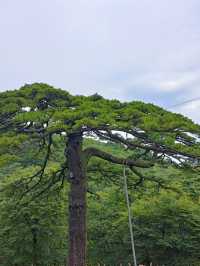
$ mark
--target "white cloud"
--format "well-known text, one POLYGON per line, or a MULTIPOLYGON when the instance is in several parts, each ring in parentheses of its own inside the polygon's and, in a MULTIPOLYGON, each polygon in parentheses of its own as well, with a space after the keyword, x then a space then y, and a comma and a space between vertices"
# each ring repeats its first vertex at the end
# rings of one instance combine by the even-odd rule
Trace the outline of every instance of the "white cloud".
POLYGON ((21 0, 15 1, 7 0, 0 3, 0 28, 1 32, 0 53, 0 68, 1 84, 0 89, 10 89, 18 87, 25 83, 29 83, 37 81, 46 82, 58 87, 66 89, 73 93, 92 94, 96 92, 103 94, 105 97, 125 99, 145 99, 159 103, 161 96, 163 103, 171 100, 175 93, 179 95, 178 99, 173 98, 174 103, 197 96, 200 80, 200 37, 199 0, 169 0, 165 1, 155 0, 76 0, 72 1, 60 0, 51 1, 47 0, 21 0))
POLYGON ((200 99, 195 101, 189 102, 181 106, 178 106, 174 108, 172 108, 172 111, 179 112, 193 119, 195 122, 200 123, 200 116, 199 112, 200 108, 200 99))
POLYGON ((189 73, 183 73, 180 75, 181 74, 177 75, 180 76, 175 79, 169 80, 164 81, 164 80, 157 84, 157 88, 161 90, 171 91, 175 91, 180 90, 187 87, 187 85, 189 90, 189 88, 193 82, 199 82, 200 84, 200 73, 195 73, 191 72, 189 73))

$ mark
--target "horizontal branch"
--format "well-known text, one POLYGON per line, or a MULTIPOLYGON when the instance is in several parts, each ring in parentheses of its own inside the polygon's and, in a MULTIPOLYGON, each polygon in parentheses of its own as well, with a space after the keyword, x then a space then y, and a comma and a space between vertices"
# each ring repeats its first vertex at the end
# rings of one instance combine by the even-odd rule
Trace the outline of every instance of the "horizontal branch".
POLYGON ((132 160, 128 158, 120 158, 108 153, 103 151, 96 148, 91 147, 84 150, 84 154, 88 160, 92 157, 94 156, 110 162, 113 163, 122 165, 133 166, 143 168, 148 168, 153 166, 153 163, 148 161, 140 160, 132 160))
MULTIPOLYGON (((155 142, 155 143, 150 141, 149 139, 144 137, 143 135, 142 140, 143 138, 144 142, 143 144, 137 143, 132 142, 134 141, 130 141, 117 134, 113 134, 113 133, 109 131, 103 132, 95 131, 96 134, 100 137, 102 137, 110 140, 111 141, 117 142, 125 145, 129 148, 132 149, 139 148, 148 151, 153 151, 159 153, 167 154, 171 156, 175 156, 178 155, 193 159, 200 159, 200 157, 186 152, 175 150, 164 145, 160 143, 155 142)), ((133 136, 141 138, 142 134, 138 136, 138 134, 129 132, 126 133, 128 133, 133 135, 133 136)))

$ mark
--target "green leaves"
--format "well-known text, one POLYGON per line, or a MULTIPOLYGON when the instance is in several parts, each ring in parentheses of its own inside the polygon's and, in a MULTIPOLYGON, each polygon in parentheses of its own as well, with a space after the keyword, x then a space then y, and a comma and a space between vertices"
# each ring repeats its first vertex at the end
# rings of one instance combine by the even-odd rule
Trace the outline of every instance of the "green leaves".
MULTIPOLYGON (((199 166, 200 150, 200 127, 184 116, 172 113, 152 104, 147 104, 137 101, 122 103, 116 100, 108 100, 98 95, 88 96, 72 96, 67 92, 42 83, 28 84, 18 90, 0 93, 0 148, 1 184, 2 192, 0 196, 0 248, 5 259, 4 265, 32 265, 33 257, 37 252, 37 258, 41 265, 48 265, 63 262, 66 254, 66 242, 64 238, 66 225, 66 214, 65 210, 67 203, 63 194, 57 194, 66 175, 65 171, 59 176, 60 167, 66 165, 69 138, 71 134, 82 136, 85 140, 84 147, 97 147, 112 154, 108 156, 96 152, 96 156, 109 161, 123 164, 127 158, 133 161, 142 160, 154 162, 154 166, 149 169, 131 171, 127 166, 128 183, 130 190, 130 197, 133 201, 132 208, 134 215, 134 227, 136 234, 137 249, 139 261, 145 263, 172 265, 176 266, 194 263, 189 258, 193 258, 199 263, 197 248, 200 237, 200 214, 198 209, 199 199, 199 175, 197 171, 199 166), (22 194, 26 196, 22 200, 22 207, 16 209, 16 204, 22 194), (85 136, 98 138, 101 142, 85 139, 85 136), (37 247, 32 245, 37 236, 37 247), (24 204, 31 199, 31 203, 28 207, 24 204), (34 196, 40 196, 44 192, 42 200, 34 196), (168 189, 168 194, 163 190, 168 189), (169 167, 170 164, 177 167, 169 167)), ((89 260, 93 265, 101 260, 112 265, 131 261, 130 244, 127 222, 127 211, 121 186, 122 167, 98 159, 94 157, 88 165, 89 188, 94 194, 96 202, 90 196, 89 201, 89 260)), ((87 153, 82 152, 82 157, 87 153)), ((68 186, 63 186, 68 191, 68 186)))
MULTIPOLYGON (((199 201, 200 190, 199 183, 199 175, 189 169, 182 170, 165 164, 165 168, 157 163, 153 168, 139 171, 147 178, 140 185, 134 188, 134 184, 138 182, 138 177, 132 172, 127 169, 129 193, 132 205, 133 222, 138 261, 143 263, 149 259, 155 264, 162 265, 190 265, 194 262, 199 263, 200 220, 199 201), (169 188, 165 192, 165 187, 169 188)), ((61 264, 65 260, 67 252, 67 224, 68 216, 67 212, 68 204, 66 194, 69 188, 67 182, 59 195, 56 191, 52 191, 40 198, 36 198, 27 205, 22 204, 19 209, 16 205, 25 188, 29 177, 36 173, 42 164, 43 154, 39 154, 31 161, 34 144, 32 143, 23 155, 16 165, 13 160, 1 169, 1 189, 7 189, 0 193, 0 244, 1 254, 4 258, 4 266, 9 266, 14 263, 20 266, 24 264, 29 266, 32 262, 33 252, 33 237, 32 232, 36 231, 38 235, 37 258, 41 265, 61 264), (28 160, 25 165, 24 159, 28 160)), ((101 262, 112 265, 119 263, 127 263, 131 261, 130 238, 128 226, 128 219, 127 210, 123 188, 122 167, 118 165, 110 164, 94 157, 88 167, 88 190, 94 193, 88 193, 88 202, 89 206, 88 215, 88 262, 91 266, 101 262)), ((28 193, 22 201, 23 204, 39 191, 45 183, 52 178, 52 174, 59 169, 59 165, 63 159, 63 146, 58 136, 54 140, 55 144, 52 149, 54 153, 50 159, 47 169, 39 187, 28 193)), ((109 142, 105 143, 85 138, 84 147, 95 147, 110 153, 123 157, 137 158, 137 152, 126 150, 122 145, 109 142)), ((30 185, 36 184, 39 178, 35 178, 30 185)))
MULTIPOLYGON (((36 84, 26 85, 18 90, 0 93, 0 121, 2 121, 2 129, 0 126, 0 132, 11 132, 16 134, 20 132, 35 133, 34 137, 41 138, 41 131, 45 134, 60 134, 64 132, 67 135, 77 132, 85 133, 89 135, 100 134, 97 136, 104 140, 108 138, 104 135, 99 136, 102 131, 108 134, 109 132, 118 131, 124 136, 127 132, 137 145, 142 145, 143 151, 148 145, 148 149, 153 150, 156 148, 157 152, 164 153, 171 156, 176 156, 185 153, 187 157, 200 157, 199 148, 200 126, 195 124, 189 119, 179 114, 172 113, 152 104, 148 104, 137 101, 122 103, 116 100, 108 100, 98 95, 88 96, 72 96, 67 92, 42 83, 34 83, 36 84)), ((111 141, 117 142, 111 137, 109 137, 111 141)))
POLYGON ((0 155, 0 167, 2 167, 6 165, 7 164, 11 163, 17 159, 18 159, 18 157, 14 155, 8 154, 3 154, 5 155, 0 155))
POLYGON ((4 258, 0 265, 9 266, 14 264, 19 265, 31 265, 33 261, 33 257, 36 255, 38 264, 46 265, 56 263, 62 263, 65 259, 67 249, 65 236, 67 231, 66 202, 63 190, 61 194, 55 193, 49 194, 48 197, 36 198, 27 204, 27 203, 34 192, 30 192, 24 199, 25 204, 20 203, 19 199, 26 188, 21 182, 20 188, 17 184, 22 176, 28 176, 37 169, 30 167, 25 169, 18 169, 8 178, 1 181, 1 185, 5 190, 0 195, 0 217, 1 221, 0 228, 0 241, 1 257, 4 258), (14 188, 17 185, 18 189, 17 194, 14 188), (36 243, 34 246, 34 239, 36 239, 36 243))

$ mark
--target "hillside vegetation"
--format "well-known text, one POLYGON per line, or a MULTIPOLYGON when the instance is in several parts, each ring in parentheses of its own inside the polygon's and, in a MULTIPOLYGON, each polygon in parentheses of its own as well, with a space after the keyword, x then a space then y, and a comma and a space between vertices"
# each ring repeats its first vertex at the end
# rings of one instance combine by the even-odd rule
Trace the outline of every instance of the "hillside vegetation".
MULTIPOLYGON (((63 159, 63 145, 55 138, 53 147, 54 151, 43 178, 38 186, 39 177, 34 179, 35 185, 27 194, 27 189, 30 185, 28 179, 39 167, 44 154, 40 153, 36 154, 33 140, 32 145, 28 145, 23 154, 17 148, 12 160, 1 160, 0 222, 0 266, 25 266, 33 264, 45 266, 50 265, 65 265, 67 253, 68 200, 65 193, 69 188, 67 182, 57 183, 49 190, 45 189, 49 179, 57 169, 58 165, 63 159)), ((158 164, 149 170, 141 170, 141 179, 127 168, 128 183, 134 224, 133 224, 138 262, 148 265, 151 261, 156 265, 198 265, 200 261, 199 253, 200 233, 200 215, 199 200, 200 190, 199 175, 189 169, 182 170, 177 167, 171 166, 167 161, 162 163, 162 167, 158 164)), ((97 265, 97 263, 104 263, 109 266, 132 261, 127 209, 123 188, 123 167, 118 165, 108 163, 100 159, 92 158, 88 168, 88 189, 87 198, 89 207, 87 216, 88 224, 88 256, 87 260, 89 265, 97 265)), ((135 153, 127 152, 124 147, 110 142, 106 143, 91 139, 84 139, 84 145, 97 147, 102 150, 124 157, 128 155, 134 157, 135 153)))

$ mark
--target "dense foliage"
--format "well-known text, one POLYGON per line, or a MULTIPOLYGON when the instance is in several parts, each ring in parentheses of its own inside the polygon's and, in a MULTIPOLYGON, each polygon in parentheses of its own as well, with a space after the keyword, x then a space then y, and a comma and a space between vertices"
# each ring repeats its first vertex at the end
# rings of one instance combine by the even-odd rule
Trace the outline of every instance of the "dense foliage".
POLYGON ((117 100, 108 100, 96 94, 91 96, 72 96, 68 92, 43 84, 37 83, 30 85, 26 85, 18 90, 0 93, 0 126, 1 208, 2 222, 0 226, 2 252, 1 261, 6 265, 13 263, 18 266, 29 263, 33 265, 62 264, 68 251, 68 266, 85 266, 87 258, 92 265, 99 260, 112 264, 124 260, 130 260, 130 245, 126 223, 127 214, 122 191, 122 168, 126 167, 134 214, 135 230, 139 262, 174 265, 198 261, 197 246, 199 235, 199 216, 198 212, 199 192, 200 126, 182 115, 169 112, 157 106, 137 101, 123 103, 117 100), (86 216, 88 203, 90 207, 88 213, 88 229, 86 216), (88 255, 85 253, 88 240, 88 255), (99 141, 86 140, 91 137, 99 141), (89 193, 87 205, 86 195, 87 191, 89 193), (64 241, 67 233, 68 241, 64 241), (68 200, 66 194, 70 194, 68 200), (64 210, 68 207, 68 212, 64 210))
MULTIPOLYGON (((170 166, 166 164, 164 170, 159 166, 155 166, 148 175, 143 171, 146 178, 142 183, 138 184, 138 177, 133 175, 127 168, 129 190, 132 203, 132 209, 137 256, 139 262, 163 265, 194 265, 199 263, 200 223, 199 195, 200 191, 199 184, 200 176, 187 170, 182 171, 176 167, 170 166)), ((22 266, 31 265, 34 260, 40 265, 65 265, 67 251, 67 207, 68 201, 66 196, 67 184, 61 189, 56 189, 38 198, 31 198, 36 192, 31 192, 22 199, 24 206, 18 202, 25 188, 20 187, 16 188, 18 181, 31 175, 35 170, 28 159, 31 155, 30 147, 23 156, 21 162, 9 163, 1 168, 1 188, 5 190, 0 193, 0 250, 1 266, 13 265, 22 266)), ((106 265, 116 265, 120 263, 126 263, 132 260, 126 203, 123 188, 122 167, 114 164, 110 165, 99 159, 93 159, 88 168, 89 175, 88 196, 89 209, 88 214, 88 265, 97 265, 97 263, 106 263, 106 265), (101 172, 97 171, 100 167, 101 172)), ((122 146, 110 143, 103 143, 89 139, 85 139, 85 146, 97 146, 103 150, 125 156, 127 152, 122 146)), ((49 165, 49 171, 56 167, 56 160, 62 159, 62 145, 56 142, 58 148, 56 156, 49 165)))

